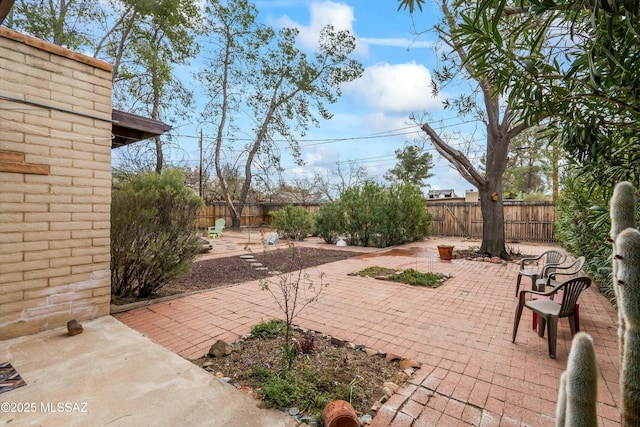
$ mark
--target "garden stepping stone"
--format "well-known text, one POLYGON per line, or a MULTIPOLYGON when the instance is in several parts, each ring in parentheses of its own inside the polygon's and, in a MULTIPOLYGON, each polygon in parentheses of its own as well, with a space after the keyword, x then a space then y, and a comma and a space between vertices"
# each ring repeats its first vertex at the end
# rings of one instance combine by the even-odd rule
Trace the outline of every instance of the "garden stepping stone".
POLYGON ((262 267, 263 265, 262 263, 256 262, 252 262, 250 265, 250 266, 255 268, 258 267, 262 267))
POLYGON ((254 259, 256 258, 252 255, 240 255, 239 258, 244 259, 254 259))

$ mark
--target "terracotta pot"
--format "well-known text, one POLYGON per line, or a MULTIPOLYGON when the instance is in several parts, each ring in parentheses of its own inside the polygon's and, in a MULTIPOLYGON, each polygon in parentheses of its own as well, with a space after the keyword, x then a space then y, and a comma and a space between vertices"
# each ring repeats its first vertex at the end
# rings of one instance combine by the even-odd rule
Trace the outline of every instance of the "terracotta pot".
POLYGON ((359 427, 358 418, 354 409, 349 402, 342 400, 336 400, 327 404, 323 410, 322 417, 324 427, 359 427))
POLYGON ((450 260, 452 259, 454 246, 448 245, 439 245, 438 247, 439 255, 441 260, 450 260))

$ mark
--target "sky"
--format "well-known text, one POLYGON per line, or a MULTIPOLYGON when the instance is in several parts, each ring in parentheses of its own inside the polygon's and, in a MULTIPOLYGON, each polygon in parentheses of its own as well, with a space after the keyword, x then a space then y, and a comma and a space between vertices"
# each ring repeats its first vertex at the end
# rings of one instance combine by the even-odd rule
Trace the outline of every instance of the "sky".
MULTIPOLYGON (((363 65, 364 73, 360 79, 342 86, 342 96, 337 103, 328 105, 333 117, 330 121, 322 121, 319 128, 311 126, 307 134, 299 140, 305 166, 295 166, 286 150, 282 149, 283 179, 288 182, 312 177, 314 173, 335 170, 337 161, 345 171, 351 161, 366 168, 369 177, 381 181, 384 174, 397 163, 394 151, 419 137, 423 133, 409 120, 412 113, 422 116, 426 112, 434 129, 444 129, 448 132, 460 131, 467 135, 474 131, 463 118, 458 118, 451 110, 444 110, 443 99, 455 93, 445 90, 437 98, 432 95, 430 84, 432 71, 436 65, 435 35, 432 31, 416 35, 432 28, 439 16, 430 4, 425 5, 422 12, 416 11, 413 17, 406 11, 397 9, 397 0, 261 0, 253 2, 259 11, 259 20, 276 28, 295 27, 299 29, 299 47, 310 52, 317 43, 320 29, 329 23, 339 30, 350 30, 356 38, 357 47, 352 57, 363 65)), ((431 189, 454 189, 457 195, 464 196, 466 190, 470 190, 474 187, 461 177, 428 143, 426 147, 433 155, 434 167, 431 171, 435 176, 426 180, 431 189)), ((187 126, 177 132, 177 141, 187 153, 191 165, 197 165, 197 129, 187 126)), ((483 142, 482 127, 478 127, 473 138, 483 142)))

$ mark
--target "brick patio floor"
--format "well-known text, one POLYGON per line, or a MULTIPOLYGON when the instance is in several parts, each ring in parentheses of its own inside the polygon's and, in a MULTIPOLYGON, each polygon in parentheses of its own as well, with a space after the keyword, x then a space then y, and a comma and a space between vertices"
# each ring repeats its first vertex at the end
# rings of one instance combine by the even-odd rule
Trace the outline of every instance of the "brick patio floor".
MULTIPOLYGON (((298 325, 386 352, 417 360, 424 364, 401 389, 378 411, 372 426, 554 426, 559 375, 565 370, 571 339, 567 319, 559 321, 557 359, 549 359, 546 337, 541 339, 531 328, 531 312, 525 309, 515 344, 510 341, 516 300, 514 290, 518 266, 512 262, 505 265, 466 260, 440 261, 437 255, 437 238, 385 251, 376 250, 371 256, 354 258, 319 267, 329 285, 318 300, 303 311, 295 321, 298 325), (438 289, 428 289, 346 275, 371 265, 449 273, 454 276, 438 289)), ((282 316, 271 295, 260 290, 256 281, 230 287, 212 290, 151 305, 115 315, 119 320, 187 359, 201 357, 217 339, 234 341, 258 322, 282 316)), ((617 342, 617 315, 610 302, 592 286, 580 296, 580 327, 593 337, 600 371, 598 413, 600 426, 619 426, 619 356, 617 342)), ((242 236, 225 233, 225 237, 214 243, 214 256, 242 255, 242 236)), ((515 248, 526 254, 539 254, 549 247, 519 245, 515 248)), ((451 242, 460 248, 480 243, 454 238, 451 242)), ((311 269, 312 278, 317 270, 311 269)))

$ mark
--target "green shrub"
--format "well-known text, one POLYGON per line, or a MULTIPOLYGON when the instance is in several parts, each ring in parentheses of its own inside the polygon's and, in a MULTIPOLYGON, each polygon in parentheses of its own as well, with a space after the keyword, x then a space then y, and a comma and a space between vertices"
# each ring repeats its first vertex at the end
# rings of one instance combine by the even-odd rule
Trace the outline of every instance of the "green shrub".
POLYGON ((607 238, 610 227, 610 221, 608 209, 608 201, 610 194, 599 187, 587 188, 580 176, 569 176, 564 179, 564 189, 557 202, 558 219, 556 223, 556 238, 560 245, 575 256, 585 256, 586 260, 584 270, 593 280, 603 286, 602 291, 610 298, 614 298, 612 286, 613 280, 610 260, 611 256, 611 246, 604 243, 607 238))
POLYGON ((194 231, 198 212, 203 204, 201 199, 190 189, 184 185, 184 177, 179 171, 167 170, 160 175, 152 172, 138 174, 128 181, 119 183, 112 192, 111 221, 111 272, 112 294, 122 297, 131 296, 142 298, 148 297, 177 275, 189 271, 193 259, 200 251, 201 243, 194 231))
POLYGON ((315 228, 317 235, 323 239, 327 244, 335 244, 340 236, 345 233, 346 221, 346 217, 343 205, 338 202, 323 204, 316 212, 315 217, 315 228))
MULTIPOLYGON (((419 189, 410 183, 396 183, 387 188, 374 183, 367 183, 362 187, 352 187, 341 194, 341 203, 344 213, 345 225, 336 224, 335 230, 344 230, 350 245, 385 247, 418 240, 428 236, 430 232, 431 214, 426 208, 426 200, 419 189)), ((326 224, 327 229, 332 228, 326 224)))
POLYGON ((282 238, 290 238, 299 241, 303 240, 314 231, 314 215, 303 208, 287 205, 282 209, 271 213, 273 220, 272 227, 277 230, 282 238))
POLYGON ((363 187, 352 187, 346 190, 341 194, 340 199, 345 211, 347 217, 345 229, 347 236, 350 245, 358 245, 366 247, 372 246, 378 227, 381 224, 384 213, 380 211, 383 205, 384 191, 384 187, 375 183, 367 182, 363 187))

